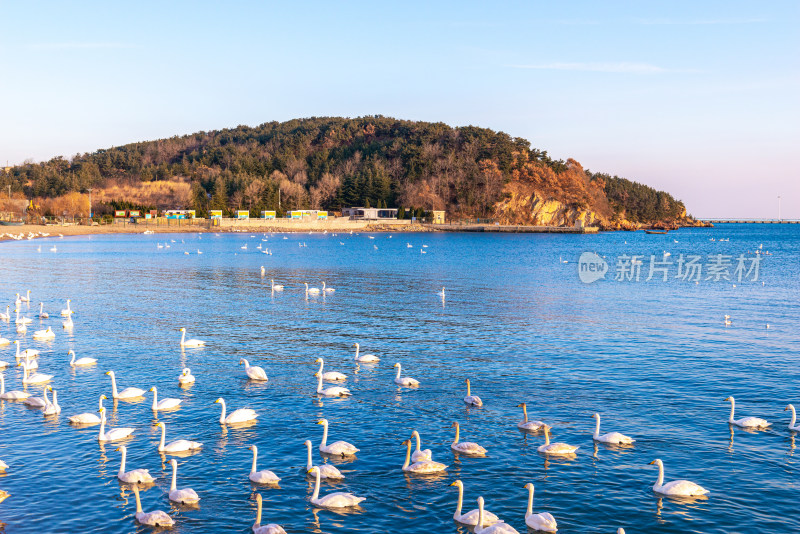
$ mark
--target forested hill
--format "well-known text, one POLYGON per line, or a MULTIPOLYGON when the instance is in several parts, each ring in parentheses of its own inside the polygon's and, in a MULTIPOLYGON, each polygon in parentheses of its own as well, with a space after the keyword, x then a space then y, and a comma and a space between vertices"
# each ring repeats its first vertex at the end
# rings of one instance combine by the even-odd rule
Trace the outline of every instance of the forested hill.
POLYGON ((11 168, 0 176, 5 184, 31 198, 47 199, 93 188, 100 191, 110 188, 130 197, 110 199, 99 194, 95 211, 102 211, 103 199, 144 207, 195 208, 201 216, 209 209, 277 209, 280 192, 280 209, 307 208, 335 210, 343 206, 406 207, 445 209, 452 218, 491 217, 514 183, 530 186, 540 198, 557 201, 578 210, 593 210, 609 221, 615 218, 646 223, 684 218, 684 205, 666 193, 614 176, 586 172, 573 160, 553 160, 546 152, 531 147, 529 141, 481 127, 451 127, 445 124, 399 120, 380 116, 358 118, 309 118, 191 134, 185 136, 130 144, 76 156, 69 160, 59 157, 39 164, 29 163, 11 168), (141 200, 141 190, 168 190, 172 193, 141 200), (159 183, 183 185, 183 195, 174 186, 156 188, 159 183))

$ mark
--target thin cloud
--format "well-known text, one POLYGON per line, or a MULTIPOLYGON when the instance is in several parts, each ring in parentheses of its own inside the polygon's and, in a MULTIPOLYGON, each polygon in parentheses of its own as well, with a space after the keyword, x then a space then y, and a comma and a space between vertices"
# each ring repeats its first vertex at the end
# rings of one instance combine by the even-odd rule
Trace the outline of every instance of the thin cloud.
POLYGON ((644 63, 626 62, 596 62, 592 63, 582 62, 553 62, 555 63, 520 65, 508 65, 509 67, 519 69, 550 70, 592 72, 617 73, 646 74, 651 74, 665 72, 668 70, 651 64, 644 63))
POLYGON ((136 48, 135 45, 125 43, 105 42, 63 42, 59 43, 36 43, 28 45, 28 48, 35 50, 77 50, 100 49, 125 49, 136 48))
POLYGON ((644 25, 731 25, 752 24, 766 22, 767 18, 748 18, 746 19, 699 19, 687 20, 665 19, 636 19, 635 22, 644 25))

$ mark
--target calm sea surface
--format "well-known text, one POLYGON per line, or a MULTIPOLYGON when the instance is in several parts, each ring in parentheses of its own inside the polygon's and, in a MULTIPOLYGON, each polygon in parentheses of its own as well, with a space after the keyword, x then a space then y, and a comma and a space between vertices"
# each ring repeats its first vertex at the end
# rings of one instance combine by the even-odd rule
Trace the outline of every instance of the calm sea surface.
MULTIPOLYGON (((42 352, 39 371, 51 374, 63 414, 48 418, 20 403, 0 401, 0 458, 10 465, 0 484, 11 496, 0 505, 0 523, 7 532, 136 532, 134 496, 115 479, 120 457, 116 443, 98 445, 96 427, 71 427, 66 416, 97 410, 98 395, 112 393, 107 370, 115 370, 120 387, 158 388, 159 396, 183 398, 182 409, 153 416, 150 393, 142 402, 106 402, 112 426, 136 427, 125 469, 147 468, 158 482, 141 494, 145 510, 163 509, 176 520, 175 532, 247 532, 255 519, 255 489, 248 481, 252 444, 259 446, 259 469, 271 469, 282 478, 279 487, 258 488, 264 499, 264 523, 277 522, 289 532, 468 532, 451 520, 458 492, 448 485, 457 478, 464 482, 466 511, 483 495, 488 508, 523 533, 528 481, 536 484, 534 510, 552 512, 562 532, 611 533, 621 526, 629 533, 797 532, 800 521, 800 438, 787 430, 789 402, 800 408, 800 225, 720 225, 714 229, 681 230, 664 235, 613 233, 594 235, 366 234, 264 234, 106 235, 0 243, 0 303, 13 305, 14 293, 32 290, 32 304, 22 310, 35 321, 26 335, 18 335, 11 324, 0 322, 0 335, 42 352), (312 440, 317 463, 322 416, 331 421, 330 440, 347 440, 362 449, 353 462, 336 462, 347 478, 321 491, 349 491, 367 498, 360 510, 342 514, 313 508, 307 500, 313 488, 304 477, 306 439, 312 440), (740 253, 749 266, 761 244, 759 280, 727 281, 675 279, 679 255, 730 255, 732 276, 740 253), (172 506, 167 497, 171 470, 156 450, 160 435, 156 421, 166 422, 167 440, 183 438, 204 442, 202 453, 178 458, 178 487, 193 487, 202 498, 199 509, 172 506), (451 466, 442 477, 408 476, 400 470, 406 451, 401 444, 416 428, 436 459, 451 466), (523 401, 532 417, 552 424, 555 440, 581 446, 573 459, 548 459, 536 452, 544 437, 517 431, 523 401), (656 457, 664 461, 667 480, 689 479, 710 490, 710 498, 688 502, 660 499, 653 491, 656 457), (324 357, 327 369, 347 373, 351 399, 319 400, 315 394, 316 357, 324 357), (576 260, 586 250, 605 257, 611 270, 605 279, 588 285, 579 280, 576 260), (220 426, 218 396, 232 409, 251 406, 260 415, 257 424, 243 428, 220 426), (634 448, 593 447, 594 412, 602 414, 602 431, 618 431, 637 439, 634 448), (488 458, 455 458, 449 448, 454 420, 460 422, 462 440, 477 441, 489 450, 488 458), (768 431, 748 432, 728 426, 729 394, 737 399, 737 416, 758 415, 774 423, 768 431), (614 281, 616 262, 621 255, 643 255, 641 281, 614 281), (647 279, 651 254, 661 260, 666 250, 673 262, 668 279, 647 279), (395 361, 422 384, 418 389, 398 388, 393 382, 395 361), (248 382, 239 358, 266 369, 268 384, 248 382), (180 328, 207 342, 207 348, 179 350, 180 328), (378 365, 355 365, 352 343, 382 358, 378 365), (66 334, 57 315, 71 297, 75 328, 66 334), (71 370, 67 353, 98 358, 94 368, 71 370), (303 281, 320 288, 323 280, 337 291, 331 295, 304 297, 303 281), (485 403, 483 409, 465 406, 465 377, 485 403), (183 390, 176 381, 183 366, 190 367, 198 382, 183 390), (34 342, 32 332, 50 325, 57 334, 53 342, 34 342), (269 278, 287 287, 271 296, 269 278), (37 319, 40 301, 52 318, 37 319), (445 285, 446 300, 436 295, 445 285)), ((5 369, 6 389, 23 389, 21 368, 5 369)), ((14 363, 13 345, 0 348, 0 360, 14 363)), ((26 389, 41 396, 42 385, 26 389)))

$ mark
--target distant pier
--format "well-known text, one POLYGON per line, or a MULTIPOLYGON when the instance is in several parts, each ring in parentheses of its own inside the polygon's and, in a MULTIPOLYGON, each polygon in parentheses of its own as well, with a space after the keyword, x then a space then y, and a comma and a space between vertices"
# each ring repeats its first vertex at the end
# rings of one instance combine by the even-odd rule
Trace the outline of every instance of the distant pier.
POLYGON ((594 233, 598 232, 598 227, 567 227, 545 226, 511 225, 470 224, 469 224, 423 224, 427 228, 438 231, 463 232, 483 232, 506 233, 569 233, 573 234, 594 233))
POLYGON ((700 221, 705 222, 709 222, 713 224, 735 223, 738 224, 800 224, 800 219, 697 219, 700 221))

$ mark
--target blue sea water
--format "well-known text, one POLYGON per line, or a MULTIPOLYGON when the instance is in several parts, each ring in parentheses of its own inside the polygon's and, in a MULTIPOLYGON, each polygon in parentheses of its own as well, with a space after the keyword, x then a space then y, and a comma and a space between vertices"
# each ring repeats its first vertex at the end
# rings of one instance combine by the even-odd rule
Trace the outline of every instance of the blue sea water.
MULTIPOLYGON (((175 532, 247 532, 255 517, 255 492, 264 496, 264 523, 277 522, 289 532, 469 532, 452 521, 457 494, 450 482, 463 480, 466 511, 483 495, 489 509, 523 533, 528 481, 535 483, 534 511, 551 511, 563 533, 649 532, 666 533, 797 532, 800 521, 800 439, 788 429, 788 402, 800 407, 800 309, 800 225, 721 225, 712 229, 686 229, 665 234, 605 233, 597 235, 383 234, 247 234, 102 235, 0 243, 0 304, 13 306, 14 294, 32 290, 32 303, 22 311, 35 322, 25 335, 18 335, 10 323, 0 323, 0 335, 41 351, 39 371, 52 374, 62 414, 51 418, 16 402, 0 401, 0 459, 11 465, 0 484, 11 496, 0 504, 0 525, 8 532, 139 532, 132 492, 118 483, 119 443, 97 444, 98 427, 74 428, 66 416, 96 410, 99 395, 112 393, 106 370, 115 370, 120 387, 158 388, 159 396, 184 399, 180 410, 153 415, 150 394, 141 402, 106 402, 112 425, 137 428, 128 441, 127 469, 147 468, 158 482, 141 494, 145 510, 163 509, 176 520, 175 532), (305 479, 306 439, 312 440, 317 463, 322 416, 330 421, 330 441, 347 440, 361 449, 354 461, 332 460, 347 476, 342 483, 322 485, 322 493, 346 490, 367 498, 360 509, 343 513, 317 509, 307 502, 314 486, 305 479), (705 265, 718 254, 730 256, 732 277, 739 256, 760 259, 758 278, 686 281, 675 277, 680 256, 700 255, 705 265), (159 421, 167 423, 167 440, 182 438, 204 442, 203 452, 179 458, 178 487, 193 487, 202 498, 197 509, 171 505, 167 497, 171 473, 168 458, 158 455, 159 421), (442 476, 418 477, 401 472, 406 440, 414 429, 447 470, 442 476), (553 439, 580 446, 574 458, 547 458, 536 451, 544 436, 517 431, 523 401, 532 417, 553 425, 553 439), (709 498, 688 501, 660 498, 651 489, 656 478, 655 457, 664 460, 666 480, 689 479, 710 490, 709 498), (315 397, 314 359, 324 356, 327 370, 346 372, 353 397, 333 400, 315 397), (249 406, 260 414, 257 424, 241 428, 220 426, 218 396, 232 409, 249 406), (604 258, 610 269, 605 278, 586 285, 579 279, 577 259, 589 250, 604 258), (737 399, 737 416, 758 415, 774 423, 768 431, 749 432, 727 425, 730 394, 737 399), (454 420, 461 424, 461 440, 477 441, 489 450, 487 458, 455 457, 449 448, 454 420), (594 412, 602 414, 602 431, 618 431, 637 439, 633 448, 593 445, 594 412), (278 487, 255 487, 248 481, 252 443, 259 447, 258 469, 271 469, 282 479, 278 487), (616 262, 623 256, 642 256, 640 280, 615 281, 616 262), (669 251, 669 280, 647 279, 651 254, 661 262, 669 251), (270 378, 266 385, 246 380, 240 357, 264 368, 270 378), (393 384, 395 361, 422 385, 411 390, 393 384), (179 350, 180 327, 208 343, 206 348, 179 350), (73 332, 63 331, 58 314, 69 297, 75 311, 73 332), (353 342, 382 359, 376 366, 353 362, 353 342), (96 367, 71 370, 67 353, 98 358, 96 367), (485 403, 481 409, 464 405, 465 378, 485 403), (303 282, 319 288, 324 280, 336 293, 305 298, 303 282), (32 331, 49 326, 58 334, 52 342, 32 341, 32 331), (192 387, 180 388, 176 379, 186 365, 198 379, 192 387), (270 277, 287 289, 271 294, 270 277), (38 320, 39 301, 52 317, 38 320)), ((6 389, 23 389, 21 368, 5 369, 6 389)), ((0 360, 14 363, 14 344, 0 348, 0 360)), ((27 391, 41 396, 43 386, 28 386, 27 391)))

